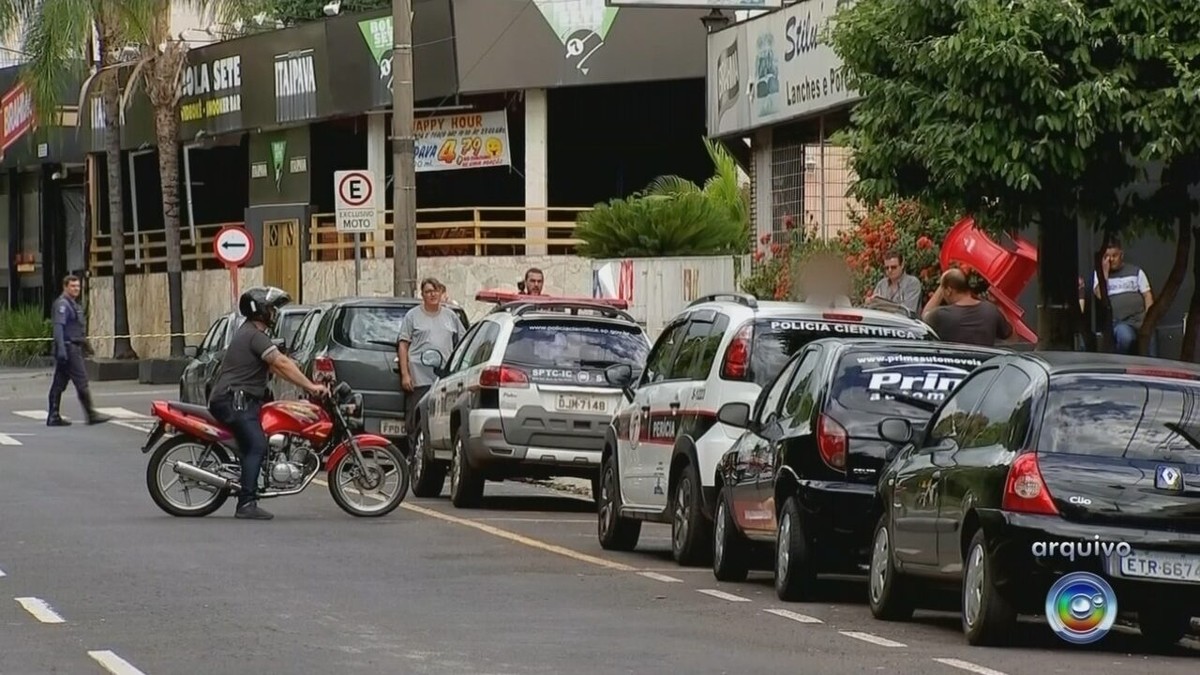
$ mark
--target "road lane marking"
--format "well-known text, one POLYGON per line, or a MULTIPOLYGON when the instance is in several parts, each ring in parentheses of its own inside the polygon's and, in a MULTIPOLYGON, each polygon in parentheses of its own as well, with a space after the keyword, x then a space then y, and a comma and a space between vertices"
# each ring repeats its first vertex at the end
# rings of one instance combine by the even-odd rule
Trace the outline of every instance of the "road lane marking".
POLYGON ((750 599, 713 589, 697 589, 698 592, 712 597, 733 602, 752 602, 750 599))
POLYGON ((27 611, 39 621, 43 623, 52 624, 56 624, 65 623, 65 620, 59 615, 42 599, 31 597, 14 598, 27 611))
MULTIPOLYGON (((146 413, 139 413, 123 407, 101 407, 96 409, 99 413, 107 415, 117 419, 128 420, 141 420, 146 421, 155 419, 146 413)), ((16 415, 40 421, 45 421, 48 415, 46 410, 21 410, 12 412, 16 415)))
POLYGON ((0 578, 5 577, 6 575, 2 569, 0 569, 0 578))
POLYGON ((839 631, 840 634, 851 638, 870 643, 883 647, 896 648, 906 647, 906 644, 894 641, 868 633, 853 631, 839 631))
POLYGON ((105 650, 101 651, 89 651, 88 655, 102 666, 113 675, 145 675, 144 673, 111 651, 105 650))
POLYGON ((556 523, 579 524, 589 524, 597 522, 593 519, 557 519, 549 518, 545 519, 533 518, 498 517, 478 518, 478 522, 513 522, 536 523, 556 523))
POLYGON ((639 575, 653 580, 670 583, 682 583, 681 579, 676 578, 666 575, 654 572, 644 571, 642 572, 638 572, 639 575))
POLYGON ((813 624, 820 624, 824 622, 817 618, 784 609, 769 608, 763 610, 764 612, 792 620, 800 623, 813 624))
POLYGON ((0 433, 0 445, 16 446, 23 445, 20 441, 8 434, 0 433))
POLYGON ((132 422, 116 419, 109 421, 110 424, 147 434, 153 429, 154 423, 148 420, 144 422, 132 422))
POLYGON ((934 661, 945 665, 981 675, 1007 675, 1001 671, 996 670, 958 659, 948 658, 933 658, 934 661))

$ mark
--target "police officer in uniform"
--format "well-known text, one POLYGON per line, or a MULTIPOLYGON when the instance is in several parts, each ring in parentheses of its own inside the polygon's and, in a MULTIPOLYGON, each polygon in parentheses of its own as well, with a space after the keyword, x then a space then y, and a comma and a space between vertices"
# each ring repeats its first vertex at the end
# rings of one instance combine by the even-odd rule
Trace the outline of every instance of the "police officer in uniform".
POLYGON ((260 410, 267 397, 267 387, 270 374, 275 373, 315 396, 328 395, 328 388, 310 381, 291 359, 281 352, 267 333, 277 320, 279 309, 290 302, 290 295, 277 287, 255 287, 244 292, 239 299, 239 312, 247 319, 234 334, 214 381, 208 405, 209 410, 234 436, 242 456, 240 486, 235 517, 268 521, 273 515, 257 506, 259 477, 269 443, 260 423, 260 410))
POLYGON ((85 333, 81 308, 76 302, 81 292, 81 279, 74 275, 67 275, 63 281, 63 292, 53 303, 51 309, 54 346, 55 368, 49 395, 47 426, 67 426, 72 423, 60 414, 61 398, 66 388, 68 380, 74 385, 79 399, 85 411, 89 425, 110 421, 110 417, 100 414, 94 409, 85 367, 83 349, 85 342, 85 333))

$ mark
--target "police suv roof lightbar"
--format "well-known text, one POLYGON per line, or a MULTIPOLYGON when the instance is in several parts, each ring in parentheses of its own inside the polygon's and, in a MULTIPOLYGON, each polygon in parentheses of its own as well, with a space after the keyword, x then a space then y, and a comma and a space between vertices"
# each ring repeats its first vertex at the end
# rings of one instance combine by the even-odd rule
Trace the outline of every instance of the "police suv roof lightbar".
POLYGON ((623 310, 628 308, 628 302, 623 299, 615 298, 573 297, 562 296, 528 295, 513 291, 497 289, 479 291, 475 297, 475 301, 502 304, 517 302, 534 304, 542 302, 551 303, 575 303, 597 305, 604 305, 623 310))

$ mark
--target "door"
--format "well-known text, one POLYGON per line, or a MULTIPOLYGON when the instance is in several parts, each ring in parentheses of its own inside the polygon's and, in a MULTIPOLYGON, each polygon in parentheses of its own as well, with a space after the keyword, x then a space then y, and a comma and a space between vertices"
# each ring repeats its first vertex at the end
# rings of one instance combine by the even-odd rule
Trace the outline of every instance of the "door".
MULTIPOLYGON (((711 310, 704 310, 690 314, 691 321, 680 349, 680 375, 688 381, 678 392, 680 398, 678 407, 683 419, 677 434, 700 441, 716 423, 716 403, 720 401, 719 391, 706 386, 718 360, 720 346, 729 323, 729 317, 711 310)), ((711 470, 701 471, 701 481, 706 487, 713 484, 714 476, 711 470)), ((714 458, 700 456, 701 469, 707 469, 714 458)))
MULTIPOLYGON (((815 409, 814 375, 822 361, 822 349, 815 347, 804 348, 799 357, 792 360, 790 369, 793 373, 782 389, 783 394, 772 410, 776 421, 765 430, 765 445, 754 485, 755 499, 767 516, 762 526, 774 535, 777 527, 776 515, 783 504, 776 504, 775 483, 782 466, 796 461, 788 456, 788 439, 808 437, 815 409)), ((808 446, 796 446, 795 451, 803 452, 808 450, 808 446)))
POLYGON ((302 284, 300 238, 300 222, 294 219, 270 220, 263 223, 265 244, 263 255, 263 283, 281 288, 290 294, 294 302, 302 303, 302 284))
POLYGON ((678 409, 672 409, 669 404, 679 399, 679 390, 690 381, 682 378, 676 370, 677 356, 687 328, 686 319, 678 319, 666 327, 648 356, 646 367, 638 384, 632 405, 629 437, 624 443, 618 438, 618 465, 621 476, 621 494, 623 503, 628 506, 664 508, 666 504, 667 468, 663 465, 674 443, 678 409))
POLYGON ((200 344, 197 350, 197 356, 185 368, 183 375, 183 391, 188 403, 201 404, 206 401, 206 393, 205 388, 208 383, 207 377, 214 359, 218 354, 223 346, 228 317, 221 317, 214 322, 200 344))
MULTIPOLYGON (((308 376, 312 377, 311 360, 316 344, 315 338, 317 327, 324 313, 322 308, 315 308, 305 315, 287 346, 287 355, 295 361, 299 369, 308 376)), ((271 374, 271 388, 277 400, 293 400, 301 398, 300 389, 284 378, 271 374)))
POLYGON ((749 533, 763 533, 773 528, 773 515, 759 496, 758 486, 765 462, 768 458, 769 436, 778 431, 778 413, 784 395, 801 360, 797 359, 790 362, 774 381, 770 382, 757 399, 751 417, 757 432, 748 432, 739 452, 739 468, 740 480, 732 489, 733 512, 743 531, 749 533))
POLYGON ((898 562, 910 568, 920 568, 930 573, 938 566, 940 484, 949 459, 958 448, 960 440, 971 427, 969 417, 996 376, 998 369, 994 367, 977 371, 952 394, 943 407, 929 423, 928 430, 919 441, 920 446, 908 450, 895 475, 892 506, 893 548, 898 562))
POLYGON ((483 341, 490 335, 493 340, 498 328, 493 322, 483 322, 468 330, 458 347, 452 352, 448 361, 445 375, 436 381, 431 391, 428 443, 433 450, 451 450, 451 413, 460 396, 466 387, 466 372, 483 341))

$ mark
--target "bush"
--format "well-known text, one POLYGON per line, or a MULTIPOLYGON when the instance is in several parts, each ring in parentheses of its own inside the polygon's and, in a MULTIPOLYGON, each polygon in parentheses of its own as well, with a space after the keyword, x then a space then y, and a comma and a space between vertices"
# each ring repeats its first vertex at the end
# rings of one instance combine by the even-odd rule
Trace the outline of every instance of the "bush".
POLYGON ((735 254, 744 252, 749 248, 747 226, 728 217, 728 212, 702 192, 674 194, 670 196, 637 194, 625 199, 615 199, 579 216, 574 235, 582 242, 577 248, 579 255, 596 259, 735 254))
POLYGON ((31 361, 50 353, 52 332, 51 323, 44 315, 40 307, 29 306, 15 309, 0 309, 0 340, 22 339, 30 341, 14 342, 0 341, 0 364, 11 366, 27 366, 31 361))

